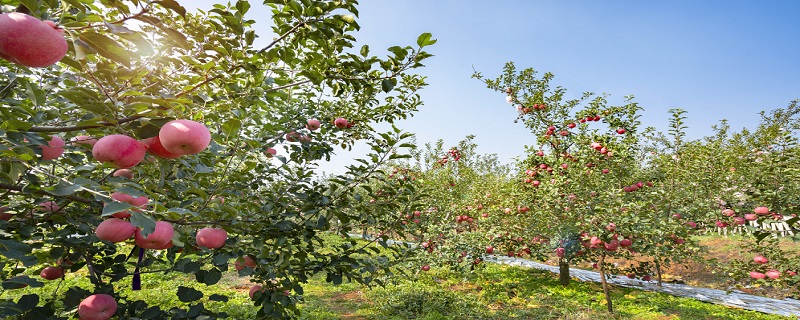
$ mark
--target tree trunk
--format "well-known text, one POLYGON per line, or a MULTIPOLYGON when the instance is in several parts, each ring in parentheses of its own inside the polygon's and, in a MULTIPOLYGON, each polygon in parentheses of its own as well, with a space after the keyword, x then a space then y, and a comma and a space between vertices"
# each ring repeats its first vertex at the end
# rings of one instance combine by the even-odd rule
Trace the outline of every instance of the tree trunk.
POLYGON ((656 258, 654 261, 655 261, 656 270, 657 274, 658 286, 661 287, 662 285, 662 277, 661 266, 659 261, 660 260, 656 258))
POLYGON ((613 309, 612 302, 610 294, 609 286, 606 280, 606 275, 604 263, 605 255, 603 254, 600 258, 598 264, 599 270, 600 268, 601 281, 603 288, 607 304, 607 309, 609 313, 613 313, 613 309))
POLYGON ((559 280, 561 285, 564 286, 568 286, 570 283, 570 276, 569 269, 570 269, 569 265, 564 258, 559 258, 559 280))

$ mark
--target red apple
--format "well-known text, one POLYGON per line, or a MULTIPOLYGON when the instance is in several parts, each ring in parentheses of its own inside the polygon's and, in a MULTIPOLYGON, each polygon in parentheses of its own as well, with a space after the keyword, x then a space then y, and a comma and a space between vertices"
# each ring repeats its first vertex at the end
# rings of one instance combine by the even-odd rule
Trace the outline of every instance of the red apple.
POLYGON ((626 131, 624 128, 620 128, 615 131, 619 134, 623 134, 627 132, 626 131))
POLYGON ((227 239, 227 233, 224 229, 218 228, 204 228, 197 231, 196 239, 198 246, 213 249, 221 248, 225 243, 227 239))
POLYGON ((744 225, 746 222, 745 218, 739 217, 734 217, 733 220, 735 225, 744 225))
POLYGON ((754 221, 758 219, 758 216, 755 214, 749 213, 744 215, 744 219, 750 221, 754 221))
POLYGON ((49 266, 45 268, 40 272, 40 277, 47 280, 55 280, 60 278, 64 275, 64 271, 62 268, 53 266, 49 266))
POLYGON ((80 145, 82 144, 90 146, 94 146, 94 145, 97 141, 98 140, 90 136, 83 135, 79 135, 74 137, 69 141, 71 141, 73 145, 80 145))
MULTIPOLYGON (((120 192, 114 192, 111 196, 112 199, 120 202, 124 202, 129 204, 133 206, 142 208, 146 206, 149 202, 148 197, 144 196, 134 197, 130 195, 120 192)), ((128 218, 132 215, 129 210, 125 210, 113 214, 113 217, 120 218, 128 218)), ((137 208, 133 210, 138 210, 137 208)))
POLYGON ((68 49, 68 44, 63 34, 64 30, 59 28, 51 21, 43 21, 29 15, 17 12, 13 12, 0 15, 0 58, 29 67, 46 67, 54 64, 61 60, 66 54, 68 49))
POLYGON ((308 119, 307 122, 306 128, 309 130, 314 131, 320 128, 320 121, 316 119, 308 119))
POLYGON ((488 254, 492 254, 494 250, 495 249, 491 246, 487 246, 486 249, 486 253, 488 254))
POLYGON ((781 272, 773 269, 766 272, 766 276, 770 278, 771 279, 777 279, 781 276, 781 272))
POLYGON ((726 216, 731 217, 735 215, 735 211, 731 209, 724 209, 723 211, 722 209, 722 214, 726 216))
POLYGON ((686 225, 692 228, 696 228, 697 226, 698 225, 694 222, 690 221, 685 223, 687 224, 686 225))
POLYGON ((624 239, 619 242, 619 245, 623 247, 628 247, 632 245, 632 241, 629 239, 624 239))
POLYGON ((0 220, 2 220, 9 221, 12 217, 13 215, 9 213, 5 212, 6 211, 9 209, 7 206, 4 206, 0 207, 0 220))
POLYGON ((125 177, 129 179, 133 179, 134 176, 132 171, 129 169, 117 169, 112 175, 115 177, 125 177))
POLYGON ((428 265, 423 265, 421 268, 422 271, 428 271, 430 270, 430 266, 428 265))
POLYGON ((267 148, 264 153, 268 158, 270 158, 276 155, 277 153, 276 149, 272 148, 267 148))
POLYGON ((615 223, 609 223, 605 228, 609 231, 613 232, 616 230, 616 226, 615 223))
POLYGON ((565 248, 561 247, 560 247, 556 249, 555 252, 558 257, 563 258, 565 256, 565 252, 566 252, 565 248))
POLYGON ((254 285, 256 286, 251 287, 249 291, 249 295, 252 300, 257 292, 262 290, 262 286, 258 285, 254 285))
POLYGON ((132 237, 137 232, 137 228, 135 227, 128 221, 117 218, 110 218, 100 223, 95 231, 95 233, 99 239, 116 243, 124 241, 132 237))
POLYGON ((753 259, 755 263, 760 264, 764 264, 768 263, 769 260, 765 257, 761 255, 756 255, 753 259))
POLYGON ((47 146, 39 146, 41 149, 41 157, 44 161, 56 159, 64 153, 64 149, 65 143, 61 137, 57 136, 52 136, 51 140, 49 141, 47 146))
POLYGON ((117 304, 115 300, 112 296, 105 294, 96 294, 88 297, 81 302, 78 308, 78 314, 81 320, 107 320, 111 318, 115 315, 117 308, 117 304))
POLYGON ((139 246, 146 249, 162 249, 170 244, 174 233, 174 229, 170 223, 163 221, 157 221, 155 229, 151 234, 145 237, 141 234, 141 229, 137 228, 135 232, 135 243, 139 246))
POLYGON ((190 120, 174 120, 167 123, 160 129, 158 137, 165 150, 176 155, 185 155, 196 154, 204 150, 210 144, 211 136, 207 127, 201 123, 190 120))
POLYGON ((245 268, 245 267, 254 268, 257 266, 256 262, 254 259, 247 255, 243 257, 239 258, 235 261, 234 266, 237 271, 239 271, 245 268))
POLYGON ((765 207, 761 206, 763 207, 756 207, 753 212, 759 215, 768 215, 769 213, 769 209, 766 207, 765 207))
POLYGON ((168 151, 162 145, 158 136, 153 136, 155 137, 148 138, 141 141, 148 147, 148 152, 159 157, 167 159, 174 159, 180 157, 180 155, 175 154, 168 151))
POLYGON ((47 201, 40 204, 38 209, 39 211, 51 213, 59 211, 61 208, 56 202, 52 201, 47 201))
POLYGON ((335 118, 334 124, 337 128, 342 129, 348 128, 348 122, 346 119, 342 118, 337 118, 336 120, 335 118))
POLYGON ((767 276, 763 273, 755 271, 751 271, 749 275, 753 278, 756 279, 763 279, 767 276))
POLYGON ((103 162, 109 162, 120 168, 129 168, 134 166, 143 160, 146 153, 147 148, 144 144, 137 140, 128 136, 119 134, 114 134, 100 138, 95 144, 92 149, 92 153, 96 160, 103 162))

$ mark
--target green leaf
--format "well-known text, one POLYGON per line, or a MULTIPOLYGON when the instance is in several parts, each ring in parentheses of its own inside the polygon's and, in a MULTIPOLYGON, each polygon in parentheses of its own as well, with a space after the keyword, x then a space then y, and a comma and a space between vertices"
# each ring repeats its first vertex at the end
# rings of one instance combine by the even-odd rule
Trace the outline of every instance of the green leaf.
POLYGON ((35 256, 27 256, 31 253, 32 249, 29 245, 12 240, 0 240, 0 255, 6 256, 10 259, 15 259, 23 262, 24 266, 30 266, 36 264, 38 260, 37 260, 35 256))
POLYGON ((91 48, 104 57, 126 66, 126 67, 130 67, 130 52, 124 47, 111 38, 93 31, 88 31, 80 33, 79 38, 91 48))
POLYGON ((226 296, 218 294, 212 294, 209 298, 210 301, 214 301, 225 302, 229 301, 229 298, 226 296))
POLYGON ((146 237, 154 231, 156 225, 156 221, 151 217, 139 211, 130 211, 131 215, 130 221, 134 225, 142 228, 141 234, 146 237))
POLYGON ((82 189, 81 185, 70 184, 63 181, 59 181, 59 182, 51 192, 53 195, 60 196, 64 196, 72 194, 82 189))
POLYGON ((153 1, 153 3, 159 4, 164 7, 172 10, 179 14, 184 18, 185 18, 186 13, 186 9, 177 2, 178 1, 172 0, 162 0, 158 1, 153 1))
POLYGON ((207 285, 213 285, 219 282, 221 278, 222 274, 218 269, 212 269, 207 271, 205 270, 201 270, 196 273, 195 272, 196 280, 199 282, 203 283, 207 285))
POLYGON ((189 287, 179 286, 177 292, 180 301, 185 302, 190 302, 198 300, 203 297, 203 293, 199 291, 189 287))
POLYGON ((17 303, 18 306, 24 311, 29 310, 34 308, 38 305, 39 301, 39 296, 35 294, 29 294, 21 297, 17 303))
POLYGON ((113 202, 106 203, 106 204, 103 208, 102 212, 101 217, 104 217, 112 215, 116 213, 124 211, 129 209, 133 207, 129 204, 124 202, 116 201, 111 201, 113 202))
POLYGON ((381 87, 383 91, 388 93, 389 92, 394 88, 395 84, 393 80, 394 79, 384 79, 381 83, 381 87))
POLYGON ((16 289, 23 288, 28 286, 33 287, 43 287, 44 285, 43 283, 36 280, 27 276, 18 276, 6 280, 2 282, 2 287, 5 289, 16 289))
POLYGON ((418 37, 417 42, 418 46, 421 47, 432 45, 436 43, 438 41, 435 39, 431 39, 433 34, 429 33, 423 33, 418 37))

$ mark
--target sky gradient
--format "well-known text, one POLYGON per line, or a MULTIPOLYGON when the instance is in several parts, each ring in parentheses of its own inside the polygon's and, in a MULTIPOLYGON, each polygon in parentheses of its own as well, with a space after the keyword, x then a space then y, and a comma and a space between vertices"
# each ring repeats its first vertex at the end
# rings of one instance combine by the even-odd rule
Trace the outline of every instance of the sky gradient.
MULTIPOLYGON (((533 136, 520 124, 515 124, 516 110, 505 101, 504 94, 491 91, 471 76, 474 68, 490 78, 497 77, 506 61, 514 61, 519 69, 530 67, 555 74, 554 84, 566 87, 574 96, 586 91, 610 94, 610 104, 621 103, 624 95, 634 95, 644 110, 641 123, 666 132, 670 108, 687 109, 688 138, 696 139, 711 134, 711 126, 726 118, 734 130, 758 125, 758 112, 783 107, 800 97, 800 40, 800 1, 503 1, 407 0, 395 1, 363 0, 360 5, 358 22, 363 29, 355 35, 360 44, 369 44, 374 54, 392 45, 415 45, 416 36, 429 31, 439 42, 426 50, 434 55, 420 72, 428 77, 429 86, 420 93, 425 104, 413 118, 399 123, 400 127, 416 133, 419 144, 443 139, 447 147, 473 133, 480 153, 496 153, 502 162, 510 163, 514 157, 522 155, 525 145, 534 143, 533 136)), ((247 17, 258 21, 256 29, 263 42, 271 40, 269 11, 256 1, 247 17)), ((339 174, 354 155, 340 152, 337 159, 320 167, 325 171, 339 174)), ((209 8, 214 1, 180 1, 188 9, 209 8)))

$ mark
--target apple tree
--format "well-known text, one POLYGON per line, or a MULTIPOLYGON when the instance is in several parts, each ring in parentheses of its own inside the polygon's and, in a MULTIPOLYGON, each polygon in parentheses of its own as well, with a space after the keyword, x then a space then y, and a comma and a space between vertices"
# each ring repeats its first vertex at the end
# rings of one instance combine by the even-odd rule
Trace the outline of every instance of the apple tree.
MULTIPOLYGON (((191 287, 147 288, 142 279, 155 272, 192 274, 199 284, 215 285, 232 261, 241 276, 249 276, 254 285, 250 294, 261 318, 292 317, 303 298, 303 284, 314 274, 323 274, 336 285, 345 279, 378 286, 407 253, 407 247, 393 246, 379 253, 354 240, 327 247, 327 238, 334 234, 345 236, 361 224, 403 232, 399 225, 380 217, 417 206, 421 193, 403 181, 384 181, 380 167, 408 156, 410 135, 396 128, 378 133, 374 125, 404 119, 422 104, 416 92, 426 85, 423 78, 412 71, 431 55, 422 49, 435 42, 428 33, 420 35, 414 46, 392 46, 384 58, 376 56, 367 45, 356 46, 356 0, 319 1, 267 0, 262 3, 271 10, 272 34, 255 34, 255 21, 244 16, 255 3, 241 0, 192 14, 174 0, 146 1, 0 0, 4 12, 0 17, 0 147, 0 212, 0 277, 5 292, 23 287, 42 287, 42 281, 63 281, 65 273, 88 277, 91 287, 56 288, 56 292, 31 291, 17 299, 0 296, 0 313, 4 317, 39 318, 67 318, 73 312, 83 319, 135 318, 225 318, 224 311, 207 308, 212 301, 227 301, 228 296, 206 296, 191 287), (370 145, 372 152, 342 174, 323 180, 315 173, 319 163, 335 157, 337 148, 350 149, 356 142, 370 145), (168 310, 128 296, 131 289, 173 293, 186 305, 168 310), (369 205, 368 199, 377 197, 373 184, 396 196, 384 206, 369 205), (258 37, 270 39, 256 47, 258 37), (132 288, 119 285, 129 280, 132 288)), ((384 237, 373 240, 386 246, 384 237)))
MULTIPOLYGON (((518 113, 516 122, 521 122, 535 135, 535 142, 528 148, 526 157, 517 164, 516 185, 513 197, 529 210, 510 217, 502 226, 523 226, 528 233, 527 239, 550 239, 550 251, 558 260, 561 284, 569 284, 569 265, 581 261, 593 261, 603 275, 621 271, 608 262, 612 259, 628 260, 648 255, 656 243, 664 243, 665 238, 672 236, 674 245, 682 245, 686 241, 675 232, 686 232, 684 225, 674 226, 662 222, 669 220, 672 214, 659 205, 658 198, 652 195, 658 188, 658 184, 645 168, 638 118, 641 107, 628 95, 620 106, 609 103, 607 95, 596 95, 589 92, 570 98, 566 89, 552 85, 553 74, 549 73, 539 76, 533 68, 518 71, 513 63, 507 63, 501 75, 495 79, 487 79, 479 72, 473 76, 487 84, 488 88, 505 94, 507 102, 513 105, 518 113), (651 237, 655 233, 662 237, 651 237)), ((604 275, 603 280, 609 312, 612 308, 604 275)))

